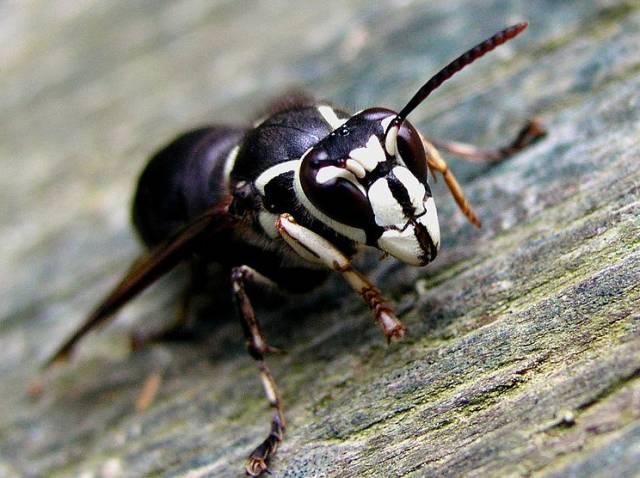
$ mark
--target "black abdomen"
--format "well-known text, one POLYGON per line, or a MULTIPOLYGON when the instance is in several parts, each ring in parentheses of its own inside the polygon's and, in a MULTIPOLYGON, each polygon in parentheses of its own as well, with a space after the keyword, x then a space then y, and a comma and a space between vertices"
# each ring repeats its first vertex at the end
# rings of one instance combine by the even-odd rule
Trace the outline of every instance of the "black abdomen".
POLYGON ((152 157, 139 178, 134 200, 132 214, 135 227, 145 244, 151 247, 166 239, 177 230, 206 209, 220 200, 227 193, 224 175, 225 161, 233 147, 237 145, 246 131, 241 128, 215 126, 193 130, 178 137, 152 157))

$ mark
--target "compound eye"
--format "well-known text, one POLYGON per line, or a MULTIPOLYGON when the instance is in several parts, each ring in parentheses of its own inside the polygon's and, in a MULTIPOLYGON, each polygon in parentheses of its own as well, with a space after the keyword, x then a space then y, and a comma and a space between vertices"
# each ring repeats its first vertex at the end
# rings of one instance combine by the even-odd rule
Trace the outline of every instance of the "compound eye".
POLYGON ((314 148, 303 158, 300 170, 300 181, 303 191, 313 206, 333 220, 351 226, 367 229, 371 224, 375 224, 372 210, 364 188, 358 181, 354 174, 345 168, 345 159, 330 159, 324 149, 314 148))
POLYGON ((426 182, 427 176, 427 171, 426 156, 422 141, 418 133, 415 129, 409 122, 405 120, 400 127, 397 137, 397 149, 401 158, 409 170, 422 182, 426 182))

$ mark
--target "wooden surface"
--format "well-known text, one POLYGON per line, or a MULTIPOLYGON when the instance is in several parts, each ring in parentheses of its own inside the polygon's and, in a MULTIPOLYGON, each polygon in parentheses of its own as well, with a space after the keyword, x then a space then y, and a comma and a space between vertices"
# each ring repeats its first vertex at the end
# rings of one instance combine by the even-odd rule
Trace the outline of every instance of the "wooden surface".
MULTIPOLYGON (((131 328, 150 330, 172 320, 183 278, 178 275, 159 284, 120 314, 117 321, 82 344, 72 364, 51 374, 39 399, 27 399, 26 390, 43 362, 140 251, 127 219, 134 180, 150 152, 182 130, 210 121, 245 122, 277 93, 296 85, 354 110, 373 105, 399 108, 435 70, 479 40, 518 20, 531 21, 526 34, 465 71, 412 114, 412 122, 428 135, 489 145, 502 143, 531 115, 540 116, 551 130, 547 139, 507 162, 492 166, 450 161, 485 225, 479 232, 464 222, 440 181, 434 188, 443 235, 442 253, 434 264, 419 270, 368 254, 360 264, 395 304, 410 333, 402 343, 387 346, 365 307, 337 277, 312 295, 266 299, 257 308, 269 340, 289 353, 269 360, 283 393, 288 421, 287 438, 271 468, 277 477, 458 476, 634 476, 640 465, 640 59, 640 5, 637 1, 495 2, 329 1, 303 7, 284 1, 81 2, 9 2, 0 6, 0 163, 0 217, 3 238, 0 255, 0 476, 136 477, 141 476, 240 477, 246 454, 265 436, 269 415, 253 362, 245 354, 240 330, 226 301, 199 298, 195 312, 210 319, 202 340, 194 344, 162 344, 129 355, 126 338, 131 328), (145 381, 159 372, 163 378, 157 397, 145 412, 134 406, 145 381)), ((225 295, 212 284, 211 298, 225 295)))

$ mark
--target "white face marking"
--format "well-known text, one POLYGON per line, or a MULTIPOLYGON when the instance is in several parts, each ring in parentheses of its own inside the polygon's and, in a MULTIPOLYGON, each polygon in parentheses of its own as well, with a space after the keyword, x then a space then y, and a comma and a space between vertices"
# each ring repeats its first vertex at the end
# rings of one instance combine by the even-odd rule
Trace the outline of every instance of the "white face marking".
POLYGON ((230 181, 230 176, 238 154, 239 150, 239 145, 238 145, 231 149, 225 160, 223 172, 223 177, 228 190, 230 181))
POLYGON ((376 224, 383 227, 388 226, 402 226, 408 221, 404 214, 401 206, 392 194, 385 178, 380 178, 373 183, 369 190, 368 197, 373 210, 376 224))
POLYGON ((439 223, 437 215, 437 209, 433 198, 429 197, 424 202, 424 206, 426 213, 422 216, 418 218, 418 222, 422 224, 426 227, 437 250, 440 248, 440 234, 439 223))
POLYGON ((338 222, 324 214, 315 207, 307 197, 302 187, 300 180, 300 166, 304 157, 313 148, 310 148, 301 158, 296 167, 294 175, 294 190, 299 201, 314 217, 332 229, 350 239, 359 243, 366 243, 366 235, 364 230, 338 222))
POLYGON ((388 154, 395 157, 396 151, 397 138, 398 130, 398 126, 393 126, 389 131, 385 137, 385 148, 388 154))
POLYGON ((255 181, 255 185, 258 190, 263 197, 265 194, 265 187, 271 180, 280 175, 295 170, 300 160, 296 159, 279 163, 269 168, 261 174, 258 177, 255 181))
MULTIPOLYGON (((415 233, 415 226, 410 224, 402 231, 395 229, 390 229, 384 232, 378 240, 378 247, 404 262, 408 264, 420 266, 424 264, 423 256, 424 252, 421 248, 415 233)), ((436 207, 433 198, 429 197, 424 203, 425 213, 416 220, 420 223, 425 226, 437 250, 439 250, 440 244, 440 233, 436 207)))
POLYGON ((423 184, 419 182, 417 178, 405 167, 395 166, 392 171, 395 177, 400 181, 407 191, 416 215, 419 215, 424 211, 423 204, 425 193, 425 188, 423 184))
MULTIPOLYGON (((383 227, 390 226, 402 228, 410 218, 403 211, 401 204, 395 199, 390 189, 387 179, 380 178, 369 188, 368 197, 373 209, 376 224, 383 227)), ((393 173, 405 189, 415 210, 415 216, 424 213, 424 204, 425 188, 409 170, 403 167, 398 166, 393 169, 393 173)))
POLYGON ((347 118, 343 119, 338 118, 338 117, 334 110, 329 106, 325 105, 317 106, 318 113, 319 112, 325 120, 334 130, 338 128, 344 124, 347 120, 347 118))
POLYGON ((403 231, 393 229, 385 231, 378 240, 378 246, 383 250, 407 264, 419 266, 424 264, 421 262, 422 251, 415 235, 415 231, 413 226, 409 226, 403 231))
POLYGON ((270 237, 274 239, 279 236, 275 223, 277 216, 274 214, 264 210, 259 213, 258 217, 260 225, 266 234, 270 237))
POLYGON ((352 159, 347 159, 346 162, 346 169, 347 169, 353 173, 356 177, 360 178, 364 178, 366 175, 366 171, 362 165, 358 162, 352 159))
POLYGON ((365 147, 353 149, 350 153, 350 157, 361 164, 366 171, 370 171, 374 170, 378 163, 386 161, 386 156, 378 138, 374 135, 372 135, 367 142, 365 147))
POLYGON ((354 175, 349 171, 347 169, 334 166, 327 166, 320 169, 316 177, 316 182, 322 184, 335 179, 340 178, 344 179, 348 181, 358 188, 363 195, 366 196, 366 192, 363 186, 359 183, 354 175))
POLYGON ((396 117, 392 115, 393 116, 389 116, 381 121, 381 125, 385 133, 389 125, 393 120, 396 117))

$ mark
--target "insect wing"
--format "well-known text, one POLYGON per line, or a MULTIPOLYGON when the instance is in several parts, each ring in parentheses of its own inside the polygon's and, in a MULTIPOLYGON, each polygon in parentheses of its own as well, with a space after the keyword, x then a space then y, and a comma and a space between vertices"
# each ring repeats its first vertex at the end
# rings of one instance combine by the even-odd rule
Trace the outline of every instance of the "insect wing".
POLYGON ((235 222, 234 218, 228 212, 228 200, 226 204, 214 206, 178 231, 174 236, 154 249, 147 255, 140 258, 134 262, 127 273, 115 287, 86 319, 70 338, 65 341, 45 364, 45 367, 67 359, 76 343, 88 332, 106 321, 119 309, 193 253, 202 243, 203 239, 232 229, 235 222))

